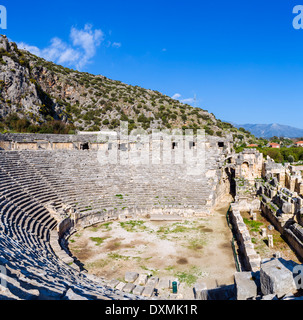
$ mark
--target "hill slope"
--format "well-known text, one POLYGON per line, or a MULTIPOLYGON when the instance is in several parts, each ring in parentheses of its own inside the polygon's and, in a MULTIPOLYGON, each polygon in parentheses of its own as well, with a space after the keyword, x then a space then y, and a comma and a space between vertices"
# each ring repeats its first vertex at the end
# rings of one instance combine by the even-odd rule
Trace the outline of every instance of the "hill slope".
POLYGON ((101 129, 114 129, 119 127, 120 121, 128 121, 130 130, 141 126, 148 131, 154 128, 172 128, 205 129, 207 134, 222 136, 232 132, 236 135, 241 133, 230 124, 216 119, 214 115, 204 110, 184 104, 156 91, 149 90, 136 86, 131 86, 118 81, 111 80, 101 75, 94 75, 69 69, 44 60, 26 51, 18 49, 16 44, 8 41, 3 35, 0 39, 0 132, 6 129, 21 132, 59 133, 63 122, 67 127, 67 131, 78 130, 97 131, 101 129))

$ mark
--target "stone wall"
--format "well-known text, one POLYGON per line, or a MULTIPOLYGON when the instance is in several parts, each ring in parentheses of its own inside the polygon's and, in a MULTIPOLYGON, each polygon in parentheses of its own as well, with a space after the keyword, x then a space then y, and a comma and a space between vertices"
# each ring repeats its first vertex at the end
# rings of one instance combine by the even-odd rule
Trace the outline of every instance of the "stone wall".
POLYGON ((244 151, 240 153, 235 156, 235 174, 237 179, 243 179, 247 180, 250 184, 254 184, 255 179, 261 177, 263 165, 263 154, 254 149, 244 149, 244 151))
POLYGON ((241 215, 239 206, 235 203, 231 205, 230 220, 233 226, 233 230, 236 236, 237 242, 239 247, 241 259, 244 261, 244 267, 246 271, 252 271, 254 272, 260 269, 260 265, 261 259, 259 255, 255 252, 254 246, 251 240, 251 237, 241 215))
POLYGON ((303 258, 303 248, 302 244, 303 236, 303 228, 299 225, 303 223, 302 215, 303 213, 303 201, 302 188, 303 182, 300 167, 292 166, 288 164, 283 165, 275 162, 268 157, 259 162, 260 158, 257 152, 252 151, 248 152, 246 150, 238 156, 238 162, 236 163, 237 191, 235 208, 240 211, 244 210, 247 211, 261 209, 262 213, 273 226, 279 231, 281 235, 294 250, 300 258, 303 258), (246 160, 247 166, 243 172, 242 164, 246 160), (258 171, 253 164, 257 164, 258 171))

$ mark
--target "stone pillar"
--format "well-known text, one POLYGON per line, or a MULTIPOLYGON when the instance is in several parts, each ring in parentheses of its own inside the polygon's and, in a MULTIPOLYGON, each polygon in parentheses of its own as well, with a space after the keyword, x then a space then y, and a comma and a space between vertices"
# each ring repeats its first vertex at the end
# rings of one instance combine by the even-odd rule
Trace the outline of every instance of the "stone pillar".
POLYGON ((257 219, 257 213, 253 212, 252 215, 253 221, 256 221, 257 219))
POLYGON ((262 238, 265 238, 267 235, 267 229, 266 228, 262 228, 261 230, 261 234, 262 238))
POLYGON ((272 235, 268 235, 268 244, 269 248, 273 248, 273 236, 272 235))

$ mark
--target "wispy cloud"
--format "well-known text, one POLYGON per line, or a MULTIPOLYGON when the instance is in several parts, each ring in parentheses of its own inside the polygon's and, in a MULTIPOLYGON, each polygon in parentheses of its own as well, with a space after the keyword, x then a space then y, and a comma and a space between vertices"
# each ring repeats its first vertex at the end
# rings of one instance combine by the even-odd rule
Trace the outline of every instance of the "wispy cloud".
POLYGON ((194 102, 196 100, 193 98, 186 98, 188 99, 183 99, 179 101, 183 103, 185 104, 189 104, 194 102))
POLYGON ((122 44, 119 42, 115 42, 111 45, 116 48, 120 48, 122 44))
POLYGON ((182 96, 180 95, 182 94, 176 93, 170 98, 174 99, 178 99, 182 96))
MULTIPOLYGON (((102 30, 93 28, 92 24, 86 24, 83 29, 77 29, 76 27, 72 27, 70 33, 70 40, 68 43, 57 37, 52 38, 49 46, 43 49, 22 42, 17 44, 19 48, 27 50, 36 55, 59 64, 63 64, 67 66, 73 66, 80 70, 84 68, 88 64, 92 62, 92 58, 96 55, 97 49, 102 43, 104 40, 105 36, 102 30)), ((115 46, 120 48, 121 43, 116 42, 115 46)))
POLYGON ((190 104, 195 102, 195 98, 192 98, 180 99, 182 95, 178 93, 175 93, 172 97, 172 99, 174 99, 178 100, 183 103, 186 104, 190 104))

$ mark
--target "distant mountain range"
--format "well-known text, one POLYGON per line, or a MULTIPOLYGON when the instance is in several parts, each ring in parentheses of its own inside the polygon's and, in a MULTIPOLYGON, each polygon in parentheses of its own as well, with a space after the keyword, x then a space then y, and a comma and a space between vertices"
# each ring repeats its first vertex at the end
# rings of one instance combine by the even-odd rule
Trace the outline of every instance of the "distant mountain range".
POLYGON ((243 128, 247 130, 257 137, 270 138, 275 136, 279 137, 292 138, 296 138, 303 137, 303 129, 301 129, 285 125, 277 124, 246 124, 240 125, 233 123, 234 126, 238 128, 242 127, 243 128))

